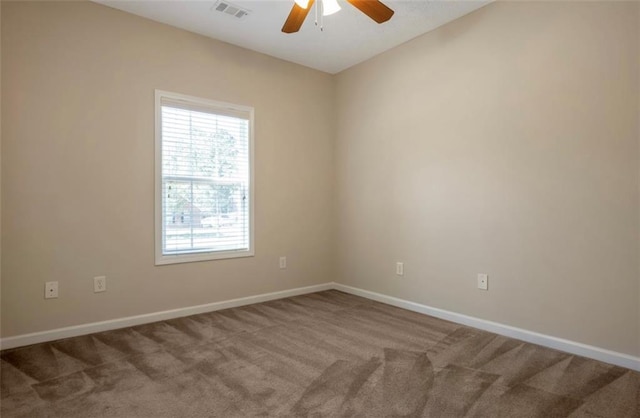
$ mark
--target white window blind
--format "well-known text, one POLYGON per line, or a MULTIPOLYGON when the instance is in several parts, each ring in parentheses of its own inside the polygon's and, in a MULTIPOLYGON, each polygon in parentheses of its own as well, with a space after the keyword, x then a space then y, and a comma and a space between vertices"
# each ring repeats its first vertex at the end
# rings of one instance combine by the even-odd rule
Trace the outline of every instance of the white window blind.
POLYGON ((251 131, 254 111, 250 108, 163 92, 156 92, 156 108, 157 149, 157 189, 160 193, 156 217, 160 216, 156 255, 156 264, 162 264, 253 255, 252 242, 252 232, 251 131))

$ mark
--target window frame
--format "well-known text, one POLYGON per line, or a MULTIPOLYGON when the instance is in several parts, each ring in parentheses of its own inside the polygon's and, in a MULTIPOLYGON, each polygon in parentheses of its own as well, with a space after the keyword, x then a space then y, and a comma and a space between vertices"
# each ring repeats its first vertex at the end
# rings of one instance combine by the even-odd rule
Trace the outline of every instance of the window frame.
POLYGON ((155 90, 155 195, 154 199, 155 213, 155 266, 163 265, 247 257, 255 256, 254 197, 254 107, 240 105, 203 98, 160 90, 155 90), (202 251, 195 251, 172 254, 163 254, 163 198, 162 157, 162 99, 167 99, 171 101, 183 101, 189 104, 203 107, 214 112, 217 108, 223 115, 225 110, 235 112, 248 113, 249 128, 248 143, 249 174, 248 178, 249 184, 248 190, 249 204, 247 208, 249 220, 248 249, 244 250, 202 251))

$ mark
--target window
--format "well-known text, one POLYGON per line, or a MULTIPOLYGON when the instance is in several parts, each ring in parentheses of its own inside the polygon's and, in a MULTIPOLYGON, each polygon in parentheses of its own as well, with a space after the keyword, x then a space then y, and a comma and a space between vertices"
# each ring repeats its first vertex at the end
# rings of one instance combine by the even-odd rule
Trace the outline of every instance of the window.
POLYGON ((156 91, 156 265, 248 256, 253 256, 253 164, 253 108, 160 91, 156 91))

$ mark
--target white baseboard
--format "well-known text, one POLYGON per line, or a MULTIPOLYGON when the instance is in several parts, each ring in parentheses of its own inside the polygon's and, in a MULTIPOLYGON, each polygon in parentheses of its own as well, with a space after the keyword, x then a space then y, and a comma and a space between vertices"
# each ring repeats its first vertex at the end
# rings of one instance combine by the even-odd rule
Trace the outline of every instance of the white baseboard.
POLYGON ((335 283, 333 288, 344 292, 408 310, 428 315, 516 339, 566 352, 635 370, 640 371, 640 357, 633 356, 580 343, 535 332, 495 322, 485 320, 397 298, 353 287, 335 283))
POLYGON ((133 316, 122 318, 67 327, 4 338, 0 339, 0 349, 7 349, 66 338, 133 326, 214 311, 258 303, 300 295, 333 289, 334 283, 326 283, 324 284, 316 285, 269 293, 229 300, 147 314, 133 316))
POLYGON ((127 327, 241 306, 333 289, 390 305, 480 329, 516 339, 586 357, 631 369, 640 371, 640 357, 633 356, 535 332, 499 323, 485 320, 397 298, 366 290, 332 282, 327 283, 206 304, 92 323, 21 335, 0 339, 0 349, 7 349, 66 338, 127 327))

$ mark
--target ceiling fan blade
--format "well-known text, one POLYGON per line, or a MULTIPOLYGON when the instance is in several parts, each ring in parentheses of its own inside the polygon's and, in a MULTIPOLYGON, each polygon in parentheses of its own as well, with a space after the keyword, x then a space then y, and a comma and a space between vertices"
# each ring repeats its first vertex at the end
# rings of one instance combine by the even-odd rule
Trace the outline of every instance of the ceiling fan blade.
POLYGON ((381 2, 377 0, 347 0, 348 2, 375 21, 380 24, 389 20, 393 15, 394 11, 385 5, 381 2))
POLYGON ((315 0, 309 0, 309 2, 306 9, 301 7, 295 2, 286 21, 282 28, 282 32, 287 33, 294 33, 299 31, 305 19, 315 0))

